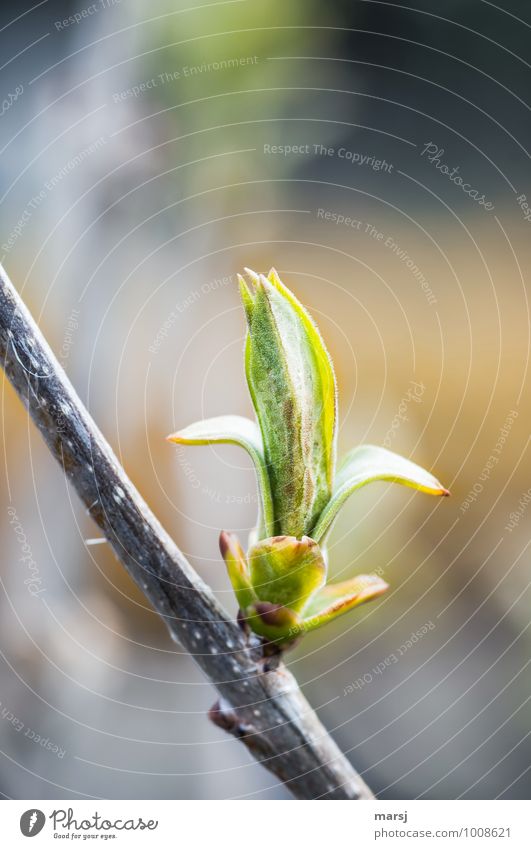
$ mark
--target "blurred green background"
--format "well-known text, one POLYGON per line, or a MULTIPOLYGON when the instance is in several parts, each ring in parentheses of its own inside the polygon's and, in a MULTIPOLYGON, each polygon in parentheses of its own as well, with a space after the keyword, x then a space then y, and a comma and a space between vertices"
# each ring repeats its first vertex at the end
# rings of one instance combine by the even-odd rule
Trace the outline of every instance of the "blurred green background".
MULTIPOLYGON (((234 276, 244 266, 276 269, 318 321, 335 363, 340 391, 340 452, 362 441, 385 444, 432 470, 453 492, 443 503, 389 484, 374 484, 350 498, 331 539, 331 572, 341 578, 378 569, 393 588, 387 596, 304 640, 287 659, 301 686, 344 751, 382 798, 527 798, 529 793, 529 517, 529 227, 522 195, 529 197, 529 6, 521 0, 498 6, 485 0, 440 4, 421 0, 408 7, 392 2, 241 0, 203 4, 99 0, 95 4, 52 2, 2 9, 1 249, 3 262, 89 409, 151 507, 228 609, 236 608, 216 545, 221 527, 246 535, 256 516, 256 486, 246 455, 231 447, 174 450, 164 435, 198 418, 226 413, 252 413, 241 362, 245 325, 234 276)), ((2 384, 3 470, 1 482, 0 713, 0 793, 14 798, 288 798, 284 788, 205 718, 215 692, 165 630, 106 547, 85 542, 98 535, 5 379, 2 384), (27 591, 30 575, 40 592, 27 591)))

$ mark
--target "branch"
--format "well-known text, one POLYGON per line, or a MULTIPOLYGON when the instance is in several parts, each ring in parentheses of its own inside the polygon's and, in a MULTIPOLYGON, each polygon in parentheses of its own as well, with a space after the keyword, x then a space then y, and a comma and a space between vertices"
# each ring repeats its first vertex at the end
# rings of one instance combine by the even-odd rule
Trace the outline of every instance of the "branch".
POLYGON ((268 671, 257 645, 252 643, 218 603, 208 586, 201 580, 135 489, 109 446, 81 402, 63 370, 4 271, 0 265, 0 353, 7 376, 95 522, 101 528, 116 555, 165 622, 171 636, 189 651, 221 697, 208 715, 216 724, 243 741, 254 757, 284 782, 296 798, 373 799, 372 793, 325 730, 300 691, 294 677, 281 665, 268 671))

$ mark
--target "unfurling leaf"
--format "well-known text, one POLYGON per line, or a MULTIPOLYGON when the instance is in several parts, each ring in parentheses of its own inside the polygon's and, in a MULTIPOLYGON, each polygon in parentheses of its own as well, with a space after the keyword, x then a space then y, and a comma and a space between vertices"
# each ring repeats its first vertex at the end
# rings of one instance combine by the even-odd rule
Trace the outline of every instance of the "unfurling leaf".
POLYGON ((247 451, 253 461, 257 474, 261 503, 261 510, 259 518, 259 536, 267 536, 273 533, 273 506, 270 485, 264 455, 263 445, 259 427, 255 422, 244 417, 227 415, 199 421, 167 437, 168 441, 184 445, 229 444, 239 445, 247 451))
POLYGON ((252 586, 249 573, 245 554, 236 535, 222 531, 219 539, 220 550, 226 564, 229 577, 241 610, 244 610, 257 599, 255 592, 252 586))
POLYGON ((309 631, 319 627, 359 605, 372 600, 383 594, 388 588, 388 584, 376 575, 360 575, 355 578, 334 584, 330 584, 317 591, 304 611, 303 622, 305 631, 309 631))
POLYGON ((341 464, 337 476, 333 494, 329 502, 321 514, 311 535, 320 543, 329 530, 338 512, 346 500, 354 491, 371 482, 380 481, 396 482, 433 495, 449 495, 449 493, 435 477, 416 464, 384 448, 370 445, 361 445, 349 452, 341 464))

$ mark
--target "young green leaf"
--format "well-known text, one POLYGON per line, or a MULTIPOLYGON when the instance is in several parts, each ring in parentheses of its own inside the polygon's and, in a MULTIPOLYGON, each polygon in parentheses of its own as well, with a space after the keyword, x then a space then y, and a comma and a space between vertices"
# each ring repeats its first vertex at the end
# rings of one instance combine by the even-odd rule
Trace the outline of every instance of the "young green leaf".
POLYGON ((178 444, 186 445, 235 444, 240 446, 246 450, 254 463, 258 480, 261 503, 261 508, 259 522, 259 537, 270 536, 273 532, 273 505, 261 434, 258 425, 249 419, 239 416, 230 415, 212 418, 194 423, 183 429, 167 437, 168 441, 178 444))
MULTIPOLYGON (((335 374, 332 361, 319 331, 311 316, 290 290, 282 283, 275 269, 272 267, 267 278, 290 303, 302 322, 310 345, 310 349, 315 361, 315 376, 318 380, 315 387, 315 394, 319 396, 320 410, 322 421, 321 425, 325 471, 329 490, 333 487, 336 460, 337 426, 337 387, 335 374)), ((314 452, 318 450, 319 446, 315 445, 314 452)))
POLYGON ((274 505, 275 532, 300 538, 309 531, 331 495, 335 457, 336 403, 335 379, 330 359, 316 328, 306 311, 272 271, 269 278, 248 271, 248 283, 240 276, 240 287, 249 329, 245 355, 247 381, 262 434, 274 505))
POLYGON ((388 584, 376 575, 359 575, 352 579, 334 584, 329 584, 316 592, 309 602, 303 612, 303 625, 304 631, 311 631, 321 626, 361 604, 370 601, 384 593, 388 588, 388 584))
POLYGON ((230 580, 234 590, 240 609, 243 610, 257 600, 257 598, 251 583, 246 560, 244 552, 236 535, 222 531, 220 535, 219 544, 221 553, 226 565, 230 580))
POLYGON ((434 495, 449 495, 449 493, 433 475, 414 463, 384 448, 370 445, 362 445, 353 449, 344 459, 338 471, 332 497, 320 516, 311 535, 317 542, 321 542, 329 530, 338 512, 350 495, 362 486, 373 481, 386 481, 395 482, 434 495))

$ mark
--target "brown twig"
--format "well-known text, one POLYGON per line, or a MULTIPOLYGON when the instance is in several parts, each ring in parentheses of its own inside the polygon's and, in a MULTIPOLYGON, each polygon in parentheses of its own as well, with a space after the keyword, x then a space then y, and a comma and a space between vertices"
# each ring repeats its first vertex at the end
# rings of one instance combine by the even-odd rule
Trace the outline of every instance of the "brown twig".
POLYGON ((209 716, 219 726, 243 741, 253 756, 284 782, 296 798, 373 799, 372 793, 330 737, 303 696, 294 678, 281 663, 274 669, 264 669, 260 648, 232 621, 146 505, 88 413, 17 292, 0 265, 0 353, 7 376, 97 525, 101 528, 117 556, 165 622, 171 635, 189 651, 220 694, 209 716))

